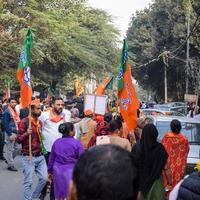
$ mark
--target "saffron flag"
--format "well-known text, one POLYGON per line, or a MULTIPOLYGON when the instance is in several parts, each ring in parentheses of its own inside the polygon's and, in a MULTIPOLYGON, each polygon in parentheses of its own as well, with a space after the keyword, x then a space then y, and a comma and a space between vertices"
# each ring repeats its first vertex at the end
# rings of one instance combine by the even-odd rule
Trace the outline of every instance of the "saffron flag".
POLYGON ((113 85, 114 77, 112 76, 110 80, 105 89, 105 90, 109 89, 113 89, 113 85))
POLYGON ((17 78, 19 82, 20 86, 20 92, 21 104, 21 108, 24 108, 30 105, 32 97, 32 92, 30 76, 30 71, 31 59, 30 52, 32 44, 32 33, 30 28, 27 33, 26 37, 24 40, 20 55, 17 72, 17 78))
POLYGON ((7 80, 6 82, 5 95, 5 99, 9 99, 11 95, 10 94, 10 80, 7 80))
POLYGON ((139 102, 132 80, 131 71, 131 67, 129 63, 128 62, 128 47, 125 39, 124 41, 123 48, 121 58, 121 62, 119 66, 118 83, 118 92, 119 102, 120 112, 126 124, 129 131, 130 131, 137 127, 137 110, 139 107, 139 102))
POLYGON ((111 77, 107 77, 101 82, 103 83, 99 84, 95 91, 96 93, 96 94, 100 95, 104 94, 106 89, 111 89, 111 88, 113 84, 113 77, 109 78, 111 77))
POLYGON ((81 83, 80 80, 77 79, 75 84, 76 96, 78 97, 84 92, 84 88, 81 83))

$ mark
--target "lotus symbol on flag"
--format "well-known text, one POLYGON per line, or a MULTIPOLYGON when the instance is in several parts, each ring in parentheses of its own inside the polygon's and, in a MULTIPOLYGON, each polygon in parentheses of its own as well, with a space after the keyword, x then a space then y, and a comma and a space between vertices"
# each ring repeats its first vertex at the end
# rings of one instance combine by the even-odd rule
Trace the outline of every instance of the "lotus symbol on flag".
POLYGON ((118 80, 121 80, 123 77, 123 70, 122 67, 119 71, 118 76, 118 80))
POLYGON ((28 86, 31 86, 30 77, 30 68, 29 67, 25 67, 24 70, 24 80, 28 86))

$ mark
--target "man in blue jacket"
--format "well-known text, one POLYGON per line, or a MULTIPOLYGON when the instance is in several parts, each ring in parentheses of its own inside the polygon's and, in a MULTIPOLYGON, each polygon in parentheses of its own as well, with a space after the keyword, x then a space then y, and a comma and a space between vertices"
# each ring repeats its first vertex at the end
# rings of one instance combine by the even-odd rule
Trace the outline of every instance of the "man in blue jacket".
POLYGON ((19 151, 19 145, 16 141, 16 138, 18 130, 18 124, 20 120, 19 116, 16 111, 15 108, 17 104, 17 103, 16 99, 11 97, 8 101, 9 104, 8 105, 7 109, 3 112, 3 116, 2 121, 4 131, 5 131, 7 143, 7 149, 6 156, 8 167, 7 169, 10 171, 17 171, 17 170, 14 166, 14 159, 17 154, 19 151))

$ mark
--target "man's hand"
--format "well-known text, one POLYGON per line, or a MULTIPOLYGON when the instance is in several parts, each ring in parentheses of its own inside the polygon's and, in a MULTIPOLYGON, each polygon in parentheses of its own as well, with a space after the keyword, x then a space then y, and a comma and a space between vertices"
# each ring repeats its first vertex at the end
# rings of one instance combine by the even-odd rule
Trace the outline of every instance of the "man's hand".
POLYGON ((28 128, 27 131, 28 132, 25 134, 30 135, 32 134, 32 128, 28 128))
POLYGON ((11 142, 15 141, 16 137, 15 133, 14 135, 13 133, 12 135, 8 137, 8 140, 11 142))
POLYGON ((52 183, 50 182, 52 182, 53 175, 50 173, 48 173, 48 182, 52 183))

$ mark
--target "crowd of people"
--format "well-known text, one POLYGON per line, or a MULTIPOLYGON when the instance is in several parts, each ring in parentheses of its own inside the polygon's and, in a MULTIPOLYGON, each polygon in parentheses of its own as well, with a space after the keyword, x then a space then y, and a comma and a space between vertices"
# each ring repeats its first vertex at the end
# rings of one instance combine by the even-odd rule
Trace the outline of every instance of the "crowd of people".
POLYGON ((15 168, 15 156, 21 152, 21 156, 24 176, 23 188, 24 192, 24 200, 45 199, 47 195, 48 190, 50 190, 50 199, 63 200, 162 200, 166 199, 175 200, 192 200, 200 199, 200 174, 196 172, 183 180, 189 148, 188 138, 181 133, 181 123, 177 120, 172 120, 170 126, 171 130, 163 136, 162 141, 158 142, 158 129, 148 119, 143 117, 138 119, 138 127, 133 130, 128 130, 125 123, 120 115, 115 112, 107 112, 104 116, 96 115, 90 110, 84 110, 81 102, 77 101, 70 105, 65 103, 62 98, 56 97, 50 102, 45 102, 41 103, 39 98, 33 98, 30 108, 20 109, 20 105, 15 98, 10 98, 7 103, 0 103, 1 130, 0 147, 0 159, 5 161, 8 165, 7 170, 15 172, 19 170, 15 168), (33 172, 38 176, 38 182, 34 191, 32 192, 33 172), (190 184, 190 188, 186 186, 190 184))

